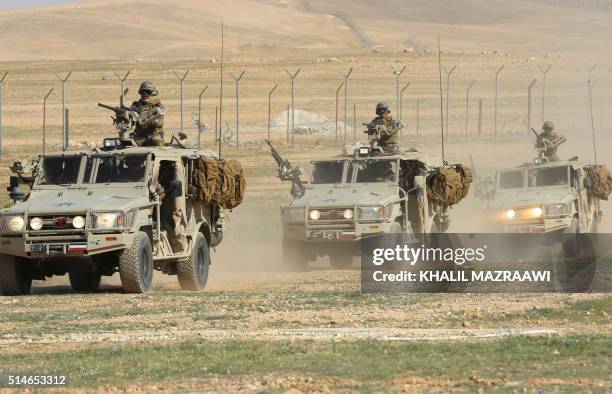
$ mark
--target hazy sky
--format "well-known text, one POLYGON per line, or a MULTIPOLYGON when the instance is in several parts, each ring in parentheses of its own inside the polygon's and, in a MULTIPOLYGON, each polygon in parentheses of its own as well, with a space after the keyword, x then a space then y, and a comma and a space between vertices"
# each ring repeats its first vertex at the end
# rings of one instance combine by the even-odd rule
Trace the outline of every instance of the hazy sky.
POLYGON ((51 5, 58 4, 67 3, 78 2, 78 0, 0 0, 0 10, 14 9, 19 8, 27 8, 37 6, 51 5))

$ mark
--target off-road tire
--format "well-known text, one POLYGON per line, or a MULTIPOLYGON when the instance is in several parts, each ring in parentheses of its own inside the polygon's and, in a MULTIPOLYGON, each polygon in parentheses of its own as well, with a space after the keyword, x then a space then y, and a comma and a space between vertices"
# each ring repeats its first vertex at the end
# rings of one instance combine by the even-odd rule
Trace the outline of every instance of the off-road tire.
POLYGON ((196 291, 204 289, 207 283, 209 273, 210 261, 210 250, 206 239, 202 233, 197 233, 193 243, 193 248, 188 258, 177 263, 177 276, 181 289, 196 291))
POLYGON ((285 267, 290 271, 296 272, 300 272, 305 271, 308 264, 308 259, 304 251, 304 247, 303 242, 289 239, 283 237, 282 246, 282 260, 285 267))
POLYGON ((143 293, 147 292, 151 289, 154 267, 151 243, 147 234, 141 231, 136 234, 131 246, 119 252, 119 270, 122 286, 125 291, 131 293, 143 293))
POLYGON ((69 279, 72 289, 77 292, 90 293, 95 292, 98 290, 101 280, 101 274, 97 272, 86 272, 77 271, 73 272, 69 272, 69 279))
POLYGON ((26 295, 30 293, 32 282, 32 274, 30 262, 24 259, 18 257, 6 255, 0 255, 0 291, 4 296, 26 295))

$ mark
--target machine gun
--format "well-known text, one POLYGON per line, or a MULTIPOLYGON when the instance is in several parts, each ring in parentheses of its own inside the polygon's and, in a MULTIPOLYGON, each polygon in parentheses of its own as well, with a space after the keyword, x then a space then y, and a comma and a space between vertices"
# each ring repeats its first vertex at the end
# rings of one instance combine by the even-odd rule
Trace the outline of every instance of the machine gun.
POLYGON ((129 141, 127 134, 132 130, 135 124, 139 119, 139 115, 134 111, 130 111, 130 109, 124 105, 124 97, 130 89, 126 89, 123 94, 120 98, 120 105, 117 107, 115 107, 100 103, 98 103, 98 106, 112 111, 116 114, 113 118, 112 115, 113 123, 119 134, 119 139, 122 141, 129 141))
POLYGON ((277 150, 273 146, 270 140, 266 139, 266 143, 270 146, 271 153, 278 166, 277 173, 279 178, 283 181, 291 181, 292 183, 291 194, 295 199, 303 196, 305 192, 305 187, 303 182, 300 178, 302 174, 302 169, 299 167, 293 168, 289 161, 283 158, 277 150))
POLYGON ((379 143, 380 139, 383 134, 390 135, 396 133, 405 126, 400 122, 402 121, 394 120, 388 125, 378 124, 373 122, 365 123, 361 124, 367 128, 364 132, 368 134, 370 144, 372 148, 380 148, 379 143))
POLYGON ((558 136, 552 140, 544 136, 544 132, 539 134, 533 127, 531 130, 534 134, 536 138, 536 142, 534 143, 534 147, 538 155, 539 159, 547 161, 555 160, 556 153, 557 147, 566 142, 566 138, 558 136))

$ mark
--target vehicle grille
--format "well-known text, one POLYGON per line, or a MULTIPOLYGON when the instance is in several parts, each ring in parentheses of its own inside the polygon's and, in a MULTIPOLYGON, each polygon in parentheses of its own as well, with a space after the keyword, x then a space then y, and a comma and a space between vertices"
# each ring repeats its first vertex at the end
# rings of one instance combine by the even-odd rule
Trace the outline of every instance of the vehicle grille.
POLYGON ((347 209, 353 209, 353 207, 345 207, 343 208, 310 208, 311 211, 315 209, 320 212, 320 217, 317 221, 309 219, 310 223, 313 224, 342 223, 352 223, 354 219, 344 219, 344 211, 347 209))
MULTIPOLYGON (((84 229, 75 229, 72 224, 74 217, 79 216, 85 217, 85 214, 70 214, 68 215, 51 215, 37 216, 41 217, 43 223, 43 227, 39 231, 62 230, 68 230, 78 232, 84 229)), ((36 232, 30 228, 28 223, 28 229, 33 232, 36 232)), ((30 219, 37 215, 30 215, 30 219)))

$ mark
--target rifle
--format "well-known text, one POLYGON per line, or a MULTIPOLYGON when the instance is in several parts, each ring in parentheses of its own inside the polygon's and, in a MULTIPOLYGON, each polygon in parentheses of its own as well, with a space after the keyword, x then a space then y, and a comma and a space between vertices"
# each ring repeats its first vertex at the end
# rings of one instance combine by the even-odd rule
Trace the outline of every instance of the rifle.
POLYGON ((123 96, 129 92, 127 88, 124 93, 120 98, 120 105, 117 107, 115 107, 100 103, 98 103, 98 106, 112 111, 115 113, 115 117, 110 116, 113 120, 113 123, 119 134, 119 137, 121 141, 127 140, 126 135, 127 132, 132 130, 135 124, 139 119, 138 114, 130 109, 124 105, 123 96))
POLYGON ((300 167, 293 168, 289 161, 283 158, 277 150, 273 146, 270 140, 265 140, 271 149, 271 153, 278 166, 277 175, 282 181, 292 181, 291 195, 295 198, 298 198, 303 196, 305 192, 305 187, 299 176, 303 175, 300 167))

